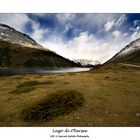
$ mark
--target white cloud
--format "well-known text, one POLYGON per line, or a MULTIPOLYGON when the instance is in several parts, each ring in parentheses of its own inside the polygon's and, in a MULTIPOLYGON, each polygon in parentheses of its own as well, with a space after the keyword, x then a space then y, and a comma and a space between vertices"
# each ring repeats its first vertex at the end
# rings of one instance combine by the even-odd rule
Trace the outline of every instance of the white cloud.
POLYGON ((119 19, 115 22, 115 26, 119 26, 117 27, 121 26, 121 24, 127 20, 126 14, 125 16, 123 13, 123 15, 119 17, 119 19))
POLYGON ((72 25, 69 23, 68 22, 65 26, 63 33, 66 33, 71 27, 72 29, 72 25))
POLYGON ((0 14, 0 23, 6 24, 22 32, 24 32, 24 28, 25 26, 30 20, 26 14, 0 14))
POLYGON ((134 28, 130 28, 131 31, 140 31, 140 26, 138 26, 134 28))
POLYGON ((109 21, 114 21, 120 17, 120 15, 116 14, 103 14, 99 13, 101 14, 85 14, 77 18, 80 18, 76 20, 78 21, 77 22, 83 25, 91 27, 96 26, 101 27, 105 26, 103 25, 109 21))
POLYGON ((113 28, 115 21, 114 23, 114 19, 113 21, 107 21, 104 25, 104 27, 105 31, 109 31, 113 28))
POLYGON ((66 13, 64 14, 56 14, 57 19, 58 19, 61 24, 65 24, 70 21, 74 19, 75 18, 75 14, 70 14, 66 13))
POLYGON ((83 32, 78 36, 76 37, 71 40, 70 40, 66 43, 60 38, 55 36, 49 40, 42 42, 43 46, 45 46, 49 49, 54 51, 63 56, 70 59, 90 59, 99 61, 102 63, 106 61, 110 58, 121 49, 125 45, 125 41, 123 42, 118 42, 120 43, 113 42, 115 41, 111 39, 105 41, 101 39, 97 39, 94 35, 90 34, 87 33, 89 32, 83 32))
POLYGON ((128 33, 123 33, 124 38, 125 37, 128 36, 128 33))
POLYGON ((138 26, 136 25, 140 24, 140 20, 134 20, 134 26, 138 26))
POLYGON ((40 28, 40 24, 34 21, 31 21, 31 26, 33 30, 33 32, 30 36, 34 39, 39 42, 41 42, 42 39, 44 39, 44 34, 45 34, 50 30, 46 29, 40 28))
POLYGON ((134 32, 131 36, 132 40, 134 40, 140 37, 140 33, 138 32, 134 32))
POLYGON ((137 28, 131 28, 130 30, 134 31, 133 32, 131 36, 131 39, 134 40, 138 38, 140 38, 140 26, 135 27, 137 28))
POLYGON ((108 31, 112 29, 113 26, 117 26, 121 25, 124 20, 123 19, 127 16, 124 14, 100 14, 102 13, 98 14, 95 14, 91 13, 93 14, 87 13, 89 14, 56 14, 56 16, 60 24, 62 24, 64 27, 64 29, 66 25, 67 27, 67 23, 69 23, 74 27, 78 25, 79 27, 79 25, 84 29, 100 29, 100 32, 104 31, 108 31), (118 25, 115 25, 116 24, 118 25))
POLYGON ((116 30, 112 33, 112 34, 114 38, 117 38, 121 36, 122 34, 120 31, 116 30))
MULTIPOLYGON (((118 17, 113 17, 112 20, 108 20, 104 25, 104 30, 106 31, 110 31, 113 27, 117 28, 121 26, 123 22, 127 20, 126 15, 122 14, 124 15, 119 16, 121 17, 116 16, 118 17)), ((117 34, 118 34, 118 33, 117 32, 117 34)))
POLYGON ((35 16, 41 17, 45 18, 47 14, 48 13, 34 13, 35 16))

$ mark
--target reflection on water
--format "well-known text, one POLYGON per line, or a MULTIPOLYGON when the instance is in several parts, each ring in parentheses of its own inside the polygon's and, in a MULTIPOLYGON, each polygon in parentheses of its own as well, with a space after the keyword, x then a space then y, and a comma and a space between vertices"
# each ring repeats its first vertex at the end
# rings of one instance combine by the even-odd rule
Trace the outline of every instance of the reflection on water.
POLYGON ((9 75, 14 75, 29 74, 44 74, 59 73, 63 73, 74 72, 78 72, 87 71, 91 69, 89 68, 80 68, 74 67, 76 68, 64 68, 50 69, 37 69, 27 68, 13 69, 0 69, 0 76, 9 75))

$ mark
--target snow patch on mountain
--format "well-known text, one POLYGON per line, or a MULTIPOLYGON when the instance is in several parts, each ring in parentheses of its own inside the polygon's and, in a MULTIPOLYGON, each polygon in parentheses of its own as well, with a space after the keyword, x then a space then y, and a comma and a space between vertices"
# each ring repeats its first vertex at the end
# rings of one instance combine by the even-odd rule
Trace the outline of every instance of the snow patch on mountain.
POLYGON ((109 63, 116 62, 114 63, 119 62, 127 62, 131 63, 129 62, 134 63, 132 62, 137 63, 139 63, 139 59, 140 45, 140 38, 132 42, 127 45, 122 49, 115 55, 109 60, 105 63, 109 63))
POLYGON ((140 39, 138 39, 132 42, 120 51, 120 52, 116 55, 120 57, 121 56, 127 55, 136 51, 140 49, 140 39))
POLYGON ((8 42, 17 44, 27 47, 36 48, 43 49, 43 47, 34 40, 27 35, 20 32, 9 26, 4 24, 0 24, 0 39, 5 41, 9 41, 8 42))

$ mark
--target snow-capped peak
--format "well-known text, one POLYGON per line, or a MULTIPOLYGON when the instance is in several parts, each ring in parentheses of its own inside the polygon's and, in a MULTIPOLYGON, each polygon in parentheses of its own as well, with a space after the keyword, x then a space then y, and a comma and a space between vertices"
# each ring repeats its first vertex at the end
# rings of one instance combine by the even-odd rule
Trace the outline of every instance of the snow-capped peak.
POLYGON ((74 62, 77 63, 81 64, 83 66, 93 66, 101 64, 100 63, 100 62, 86 59, 73 59, 74 62))

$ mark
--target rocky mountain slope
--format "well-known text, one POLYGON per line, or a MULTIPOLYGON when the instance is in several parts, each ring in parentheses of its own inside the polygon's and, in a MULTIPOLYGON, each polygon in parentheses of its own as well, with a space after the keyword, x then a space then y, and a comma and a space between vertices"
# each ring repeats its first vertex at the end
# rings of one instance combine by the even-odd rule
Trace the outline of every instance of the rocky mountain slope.
POLYGON ((114 56, 108 61, 105 63, 131 63, 140 64, 140 38, 132 42, 126 46, 121 50, 114 56))
POLYGON ((6 41, 17 44, 24 46, 35 48, 42 48, 42 46, 40 45, 34 40, 27 35, 20 32, 9 26, 4 24, 0 24, 0 39, 4 41, 6 41))
POLYGON ((53 52, 49 50, 44 48, 40 45, 34 40, 27 35, 20 32, 6 25, 2 24, 0 24, 0 68, 18 68, 25 67, 32 68, 32 67, 36 68, 41 67, 45 68, 50 67, 52 68, 57 67, 75 67, 79 66, 79 65, 53 52))

